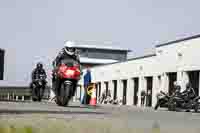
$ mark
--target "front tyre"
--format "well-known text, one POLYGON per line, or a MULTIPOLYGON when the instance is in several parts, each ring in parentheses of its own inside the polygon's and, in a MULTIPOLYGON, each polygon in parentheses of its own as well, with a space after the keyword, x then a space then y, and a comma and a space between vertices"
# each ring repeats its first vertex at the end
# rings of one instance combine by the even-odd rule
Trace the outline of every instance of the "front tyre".
POLYGON ((37 91, 35 87, 33 88, 32 89, 32 99, 35 103, 38 99, 37 96, 37 91))
POLYGON ((58 96, 57 97, 56 101, 57 105, 62 106, 67 106, 71 98, 71 91, 73 87, 72 83, 70 82, 66 82, 68 83, 62 83, 61 86, 60 91, 60 95, 58 96))
POLYGON ((38 101, 41 102, 42 100, 41 92, 41 88, 40 88, 38 96, 38 101))
POLYGON ((38 92, 38 101, 41 102, 44 94, 44 88, 43 87, 39 87, 41 88, 37 88, 39 89, 38 92))
POLYGON ((175 101, 173 100, 172 99, 169 103, 168 108, 169 111, 176 111, 176 105, 177 105, 175 101))

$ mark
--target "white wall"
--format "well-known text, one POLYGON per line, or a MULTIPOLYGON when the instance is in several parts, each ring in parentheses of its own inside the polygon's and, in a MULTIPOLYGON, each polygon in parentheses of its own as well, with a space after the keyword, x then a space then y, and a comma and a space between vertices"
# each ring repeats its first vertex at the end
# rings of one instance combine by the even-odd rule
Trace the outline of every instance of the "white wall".
POLYGON ((198 70, 200 69, 200 62, 193 60, 200 58, 199 50, 200 48, 200 38, 196 38, 198 39, 194 39, 177 43, 176 44, 168 45, 156 48, 157 57, 159 58, 159 64, 161 67, 163 72, 173 71, 177 71, 198 70), (182 57, 180 57, 179 58, 178 53, 182 53, 182 57), (159 55, 159 51, 162 51, 161 55, 160 53, 159 55))
POLYGON ((156 62, 156 58, 154 55, 153 57, 143 58, 144 59, 133 60, 125 62, 108 65, 97 67, 95 67, 91 69, 92 73, 93 82, 103 81, 107 81, 117 79, 127 79, 135 77, 138 77, 138 75, 148 76, 157 75, 158 73, 157 69, 155 66, 156 62), (142 67, 142 70, 139 68, 142 67))

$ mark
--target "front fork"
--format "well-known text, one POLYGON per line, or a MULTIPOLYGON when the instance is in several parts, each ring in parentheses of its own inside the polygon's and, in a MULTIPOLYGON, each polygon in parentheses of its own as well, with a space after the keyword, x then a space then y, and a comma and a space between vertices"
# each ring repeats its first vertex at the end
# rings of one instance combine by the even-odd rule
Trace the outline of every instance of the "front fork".
POLYGON ((77 86, 77 82, 71 81, 64 81, 66 85, 67 84, 72 84, 72 89, 70 91, 71 95, 74 96, 75 96, 75 94, 77 86))

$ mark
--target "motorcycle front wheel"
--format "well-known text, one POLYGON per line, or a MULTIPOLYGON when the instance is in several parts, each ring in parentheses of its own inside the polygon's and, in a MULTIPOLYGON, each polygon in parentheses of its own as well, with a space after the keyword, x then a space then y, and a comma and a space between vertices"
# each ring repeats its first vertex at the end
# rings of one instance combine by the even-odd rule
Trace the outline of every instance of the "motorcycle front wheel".
POLYGON ((154 110, 157 110, 160 105, 160 101, 158 100, 154 108, 154 110))
POLYGON ((32 99, 35 103, 38 99, 37 98, 37 92, 36 88, 32 88, 32 99))
POLYGON ((72 84, 68 84, 62 83, 61 85, 59 97, 58 95, 56 99, 56 104, 60 106, 67 106, 71 98, 71 89, 73 88, 72 84))
POLYGON ((168 110, 171 111, 176 111, 176 105, 177 105, 175 101, 171 100, 168 105, 168 110))
POLYGON ((42 100, 43 92, 43 88, 41 87, 39 88, 38 89, 38 101, 41 102, 42 100))

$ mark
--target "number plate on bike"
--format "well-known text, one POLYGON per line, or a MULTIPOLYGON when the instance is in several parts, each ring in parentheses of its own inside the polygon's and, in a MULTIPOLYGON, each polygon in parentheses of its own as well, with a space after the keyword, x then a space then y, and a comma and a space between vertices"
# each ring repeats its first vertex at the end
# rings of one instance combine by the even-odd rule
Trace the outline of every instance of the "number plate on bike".
POLYGON ((74 73, 74 71, 72 70, 67 70, 66 73, 68 75, 73 75, 74 73))

